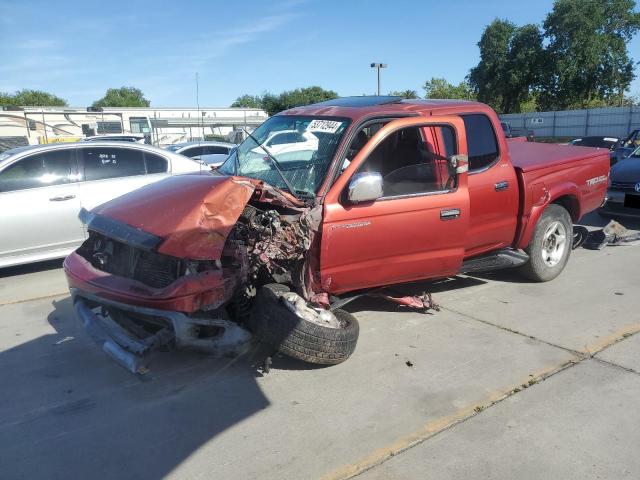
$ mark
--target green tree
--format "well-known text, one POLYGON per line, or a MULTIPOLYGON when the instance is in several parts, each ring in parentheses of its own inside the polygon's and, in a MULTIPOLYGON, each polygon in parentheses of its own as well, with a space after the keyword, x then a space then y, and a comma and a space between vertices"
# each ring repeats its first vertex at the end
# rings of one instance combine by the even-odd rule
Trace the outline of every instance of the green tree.
POLYGON ((134 87, 123 87, 118 88, 112 88, 108 89, 103 97, 92 104, 93 107, 150 107, 150 101, 145 98, 142 91, 134 87))
POLYGON ((262 98, 259 96, 246 94, 239 97, 231 104, 231 108, 263 108, 262 103, 262 98))
POLYGON ((394 96, 398 96, 407 99, 415 99, 419 98, 418 92, 414 90, 405 90, 403 91, 395 91, 389 92, 389 95, 394 96))
POLYGON ((335 91, 325 90, 318 86, 310 87, 286 91, 277 96, 275 102, 269 102, 269 106, 266 112, 271 115, 290 108, 307 105, 324 101, 339 97, 335 91))
POLYGON ((9 106, 68 106, 67 101, 55 95, 39 90, 35 90, 23 89, 12 94, 3 92, 0 92, 0 105, 9 106))
POLYGON ((439 78, 433 77, 422 86, 425 91, 425 98, 438 99, 465 99, 469 100, 474 99, 474 95, 468 83, 464 81, 456 85, 449 83, 445 78, 439 78))
POLYGON ((307 105, 327 100, 333 99, 338 97, 336 92, 329 90, 325 90, 317 86, 302 88, 289 91, 285 91, 279 94, 265 93, 261 96, 257 96, 245 94, 235 100, 231 107, 263 108, 269 115, 273 115, 281 111, 299 106, 307 105))
POLYGON ((273 115, 281 111, 295 107, 307 105, 327 100, 333 99, 338 97, 336 92, 329 90, 325 90, 317 86, 302 88, 283 92, 278 95, 267 93, 262 97, 262 105, 269 115, 273 115))
POLYGON ((540 83, 541 73, 544 63, 543 37, 538 27, 531 24, 520 27, 506 20, 496 19, 485 28, 478 44, 480 51, 480 60, 477 66, 471 69, 469 76, 469 82, 479 101, 489 104, 498 111, 504 113, 520 112, 525 105, 529 105, 533 94, 540 83))
POLYGON ((640 27, 640 13, 634 11, 635 0, 556 0, 552 10, 544 21, 545 36, 548 42, 547 53, 547 63, 549 67, 543 80, 540 98, 540 106, 544 109, 582 108, 600 103, 619 104, 634 77, 634 63, 627 50, 627 44, 640 27))

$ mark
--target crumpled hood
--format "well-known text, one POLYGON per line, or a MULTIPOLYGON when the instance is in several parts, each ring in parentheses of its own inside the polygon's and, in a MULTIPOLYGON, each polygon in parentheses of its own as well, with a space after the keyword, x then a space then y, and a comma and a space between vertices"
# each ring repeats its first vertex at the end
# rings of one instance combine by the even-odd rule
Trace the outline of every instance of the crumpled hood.
POLYGON ((93 209, 93 213, 108 217, 157 236, 164 240, 156 250, 160 253, 180 258, 187 258, 196 260, 217 259, 221 257, 226 239, 260 182, 238 177, 231 177, 195 174, 174 176, 146 186, 112 200, 93 209))
POLYGON ((610 174, 611 181, 616 182, 640 182, 640 158, 630 157, 620 161, 611 167, 610 174))

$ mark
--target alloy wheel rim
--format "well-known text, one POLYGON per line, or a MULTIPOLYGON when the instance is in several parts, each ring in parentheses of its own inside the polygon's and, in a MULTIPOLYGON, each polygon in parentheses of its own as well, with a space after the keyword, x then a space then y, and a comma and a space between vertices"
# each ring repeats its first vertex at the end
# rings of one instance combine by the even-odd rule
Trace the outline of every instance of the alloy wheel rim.
POLYGON ((543 238, 541 255, 545 264, 550 267, 554 267, 560 262, 564 255, 567 243, 567 234, 565 226, 560 221, 554 221, 546 228, 543 238))

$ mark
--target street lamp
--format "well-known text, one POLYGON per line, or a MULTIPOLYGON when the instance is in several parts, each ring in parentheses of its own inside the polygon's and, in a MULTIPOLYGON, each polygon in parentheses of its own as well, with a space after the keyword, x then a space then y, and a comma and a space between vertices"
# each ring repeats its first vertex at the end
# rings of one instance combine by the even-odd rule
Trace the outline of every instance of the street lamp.
POLYGON ((380 96, 380 69, 385 68, 387 68, 387 64, 383 63, 371 63, 370 66, 372 68, 376 68, 377 70, 377 95, 380 96))

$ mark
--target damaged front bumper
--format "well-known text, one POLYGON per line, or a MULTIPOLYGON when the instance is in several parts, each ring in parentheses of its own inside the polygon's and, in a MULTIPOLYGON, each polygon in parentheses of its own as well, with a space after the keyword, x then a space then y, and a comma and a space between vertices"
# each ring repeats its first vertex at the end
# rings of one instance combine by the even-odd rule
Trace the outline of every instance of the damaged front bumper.
POLYGON ((75 288, 70 288, 75 312, 81 320, 87 332, 103 351, 120 365, 135 374, 147 373, 151 354, 161 347, 174 346, 178 348, 206 353, 217 357, 228 356, 236 356, 246 352, 250 348, 251 334, 237 324, 224 318, 194 317, 182 313, 132 305, 106 299, 75 288), (146 332, 134 318, 128 318, 129 314, 136 317, 146 317, 153 320, 159 327, 153 332, 146 332), (108 309, 116 310, 123 315, 119 322, 106 313, 108 309))

